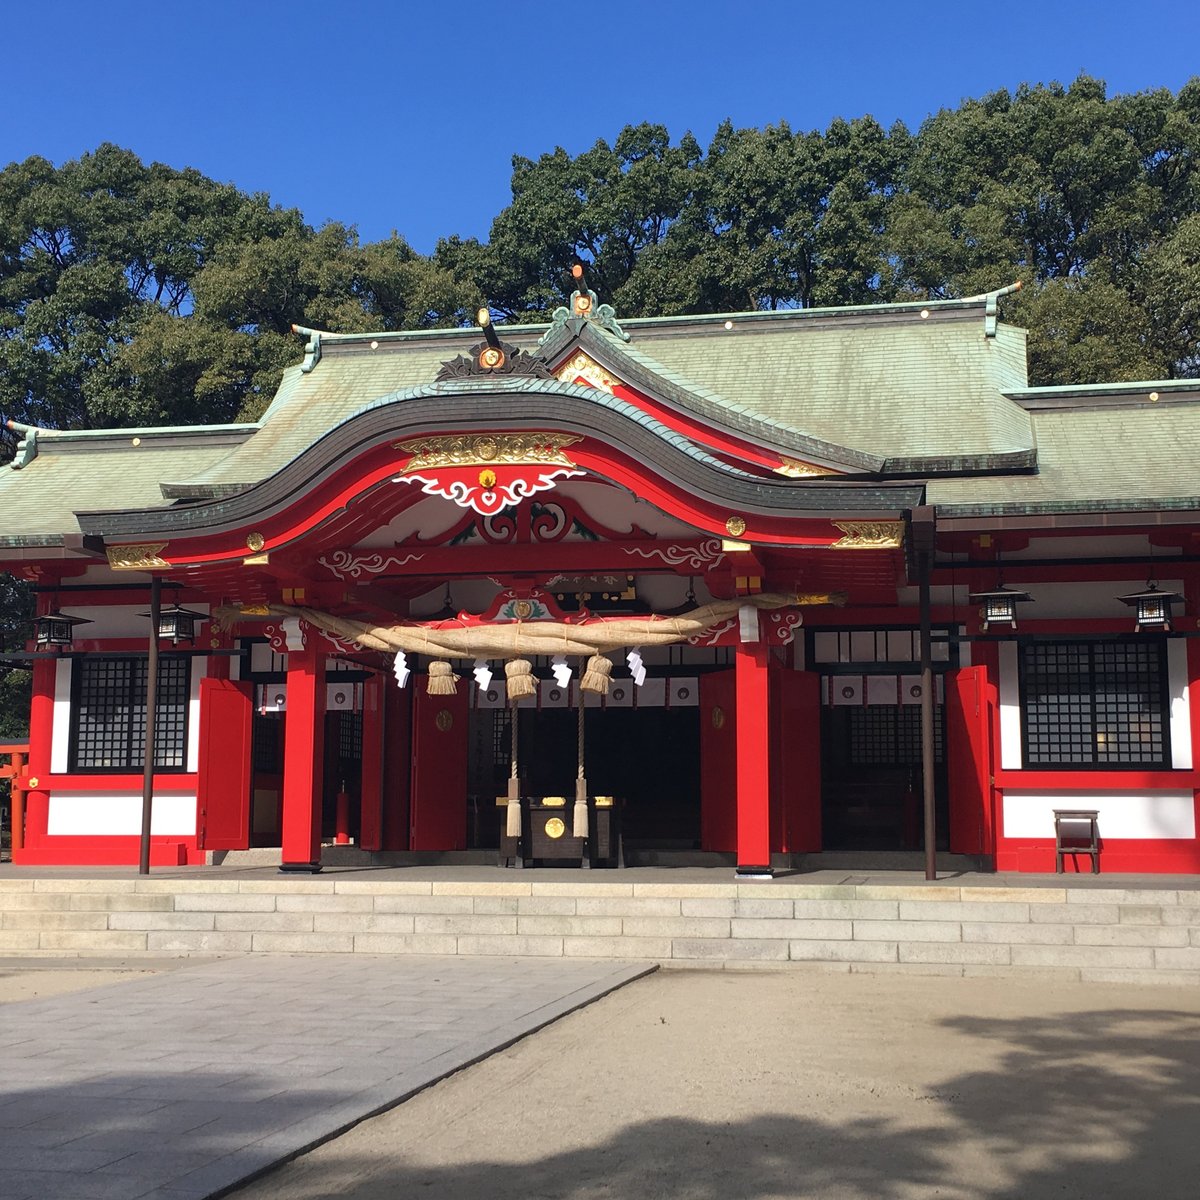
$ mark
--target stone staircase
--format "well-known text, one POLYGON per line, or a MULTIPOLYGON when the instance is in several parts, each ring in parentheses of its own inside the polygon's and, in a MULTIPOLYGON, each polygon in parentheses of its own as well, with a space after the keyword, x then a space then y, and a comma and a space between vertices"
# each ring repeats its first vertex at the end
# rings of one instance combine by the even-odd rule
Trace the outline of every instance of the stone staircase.
POLYGON ((1112 982, 1200 984, 1200 891, 1075 884, 1029 887, 771 882, 653 882, 537 879, 474 881, 422 878, 416 868, 411 878, 365 879, 346 874, 301 879, 220 877, 128 878, 0 878, 0 954, 26 956, 181 955, 248 952, 570 956, 654 960, 671 967, 737 968, 762 967, 964 975, 1033 974, 1112 982))

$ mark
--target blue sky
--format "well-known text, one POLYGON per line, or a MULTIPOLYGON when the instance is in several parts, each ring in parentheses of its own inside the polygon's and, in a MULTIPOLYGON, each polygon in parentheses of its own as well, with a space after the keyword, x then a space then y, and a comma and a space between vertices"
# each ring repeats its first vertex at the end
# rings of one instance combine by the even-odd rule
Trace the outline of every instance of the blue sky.
POLYGON ((832 4, 668 0, 657 4, 604 0, 419 3, 343 0, 283 3, 164 0, 8 0, 3 7, 6 50, 0 164, 38 153, 58 164, 110 140, 150 160, 191 167, 301 210, 314 225, 333 219, 356 225, 368 241, 397 230, 424 252, 442 235, 485 236, 492 217, 508 202, 512 154, 534 157, 561 145, 574 154, 642 119, 664 123, 674 139, 690 129, 705 145, 722 118, 750 127, 786 120, 795 128, 824 128, 833 117, 872 114, 886 126, 899 118, 913 127, 934 110, 1020 82, 1070 81, 1083 70, 1108 81, 1110 93, 1165 87, 1175 90, 1200 70, 1200 4, 1195 0, 975 3, 905 0, 832 4))

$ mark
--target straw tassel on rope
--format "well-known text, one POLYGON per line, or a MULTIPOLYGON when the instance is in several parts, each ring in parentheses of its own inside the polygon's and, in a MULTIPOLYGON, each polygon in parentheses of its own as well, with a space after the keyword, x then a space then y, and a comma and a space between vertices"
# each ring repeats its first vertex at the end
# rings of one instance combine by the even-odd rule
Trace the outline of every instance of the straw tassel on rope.
POLYGON ((428 673, 427 694, 432 695, 456 695, 456 687, 459 676, 453 672, 450 663, 443 661, 434 661, 429 664, 428 673))
POLYGON ((586 670, 583 675, 580 685, 581 690, 606 695, 608 694, 612 667, 612 661, 600 654, 595 654, 589 658, 586 670))
POLYGON ((532 664, 528 659, 518 658, 505 663, 505 672, 507 683, 507 693, 510 699, 514 700, 537 695, 537 685, 532 675, 532 664))

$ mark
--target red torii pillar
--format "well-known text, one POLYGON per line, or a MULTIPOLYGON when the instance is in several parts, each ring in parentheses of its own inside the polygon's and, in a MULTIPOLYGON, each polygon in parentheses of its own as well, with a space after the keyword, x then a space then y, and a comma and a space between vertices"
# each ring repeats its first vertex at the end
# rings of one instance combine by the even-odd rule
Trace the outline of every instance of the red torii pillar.
POLYGON ((324 718, 326 703, 325 652, 310 645, 300 649, 288 649, 287 686, 282 813, 282 847, 281 872, 317 873, 321 868, 321 827, 323 792, 324 740, 324 718))
POLYGON ((746 608, 740 614, 741 637, 753 639, 738 642, 735 649, 737 850, 737 876, 747 878, 770 877, 773 873, 770 864, 770 790, 769 649, 764 639, 758 609, 746 608))

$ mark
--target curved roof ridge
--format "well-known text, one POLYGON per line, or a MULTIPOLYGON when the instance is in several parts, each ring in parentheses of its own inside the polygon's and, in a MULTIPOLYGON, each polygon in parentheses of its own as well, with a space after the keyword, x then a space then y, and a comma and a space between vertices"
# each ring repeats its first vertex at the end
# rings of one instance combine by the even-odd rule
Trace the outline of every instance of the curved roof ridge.
MULTIPOLYGON (((649 317, 620 317, 622 328, 647 328, 681 323, 702 325, 730 320, 780 322, 835 317, 840 314, 860 316, 867 314, 883 315, 924 310, 953 312, 987 307, 988 303, 1010 291, 1010 286, 966 297, 896 300, 856 305, 797 307, 742 310, 694 314, 679 314, 649 317)), ((387 330, 336 332, 293 324, 292 331, 300 336, 321 338, 322 345, 359 342, 437 339, 441 337, 483 337, 482 327, 476 324, 411 330, 387 330)), ((521 333, 544 333, 556 324, 548 319, 529 323, 515 322, 493 325, 498 335, 505 336, 521 333)))
POLYGON ((589 325, 579 331, 577 339, 580 345, 595 352, 603 365, 616 374, 633 374, 633 380, 653 397, 676 405, 705 419, 728 427, 763 444, 827 461, 849 469, 877 473, 885 465, 882 456, 872 455, 814 437, 794 426, 735 402, 664 365, 641 350, 589 325), (615 363, 627 365, 630 370, 622 371, 615 363))

